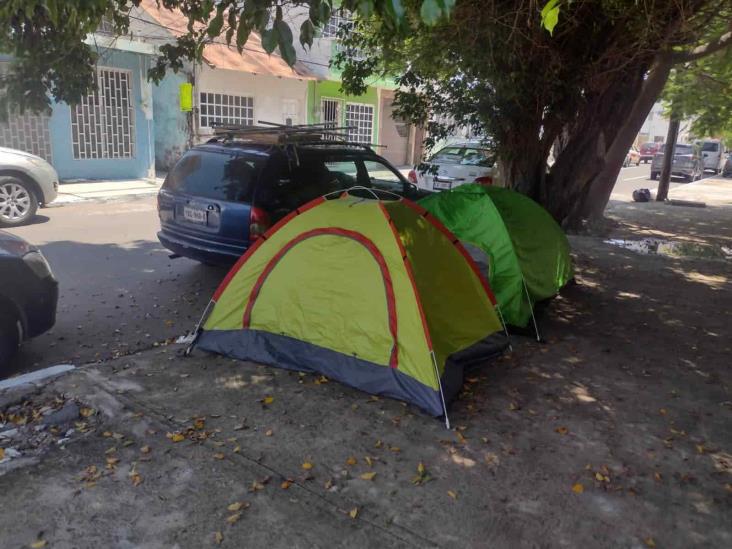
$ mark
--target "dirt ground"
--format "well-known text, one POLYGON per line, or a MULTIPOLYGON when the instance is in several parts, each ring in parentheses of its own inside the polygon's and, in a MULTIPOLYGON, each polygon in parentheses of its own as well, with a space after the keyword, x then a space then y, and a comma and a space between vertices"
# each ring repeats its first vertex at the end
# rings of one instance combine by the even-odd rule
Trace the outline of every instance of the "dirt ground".
MULTIPOLYGON (((76 398, 81 411, 70 432, 58 430, 67 441, 0 463, 0 490, 4 503, 0 519, 3 547, 120 547, 419 547, 732 547, 732 361, 732 261, 643 255, 603 243, 604 238, 637 238, 650 235, 732 246, 732 209, 615 204, 608 211, 618 224, 606 237, 572 236, 577 281, 545 307, 539 320, 545 343, 514 336, 513 352, 467 375, 464 391, 449 411, 454 430, 400 402, 377 398, 317 377, 197 353, 184 359, 175 345, 79 369, 16 400, 31 409, 76 398)), ((30 427, 41 416, 29 412, 30 427)))

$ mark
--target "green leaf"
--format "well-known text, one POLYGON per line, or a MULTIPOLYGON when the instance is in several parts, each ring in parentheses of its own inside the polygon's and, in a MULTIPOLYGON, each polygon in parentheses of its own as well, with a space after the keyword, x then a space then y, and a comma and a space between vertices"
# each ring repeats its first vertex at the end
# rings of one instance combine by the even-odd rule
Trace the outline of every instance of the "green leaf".
POLYGON ((553 36, 553 31, 558 21, 560 9, 560 4, 561 0, 549 0, 541 11, 541 25, 553 36))
POLYGON ((278 44, 278 33, 276 27, 272 27, 274 28, 266 29, 261 35, 261 40, 263 49, 269 54, 270 54, 274 51, 278 44))
POLYGON ((307 18, 302 24, 300 28, 300 38, 299 36, 300 43, 303 47, 307 46, 312 48, 312 45, 315 33, 315 28, 311 20, 307 18))
POLYGON ((423 0, 420 12, 421 17, 424 22, 428 25, 435 25, 440 18, 442 11, 438 4, 437 0, 423 0))
POLYGON ((218 36, 221 32, 223 25, 224 21, 224 17, 223 10, 218 9, 216 15, 211 21, 208 26, 207 32, 210 38, 214 38, 218 36))
POLYGON ((275 22, 274 26, 277 30, 279 38, 278 37, 279 42, 289 42, 291 45, 293 40, 293 35, 291 30, 288 24, 283 20, 279 20, 275 22))
POLYGON ((387 6, 392 12, 394 16, 395 22, 399 25, 402 21, 404 17, 405 10, 401 0, 390 0, 387 6))
POLYGON ((236 45, 240 52, 247 41, 252 29, 250 25, 246 23, 241 19, 237 28, 236 37, 236 45))
POLYGON ((293 34, 288 24, 282 20, 276 20, 274 27, 277 31, 277 36, 280 53, 283 59, 291 66, 296 62, 296 53, 292 43, 293 41, 293 34))

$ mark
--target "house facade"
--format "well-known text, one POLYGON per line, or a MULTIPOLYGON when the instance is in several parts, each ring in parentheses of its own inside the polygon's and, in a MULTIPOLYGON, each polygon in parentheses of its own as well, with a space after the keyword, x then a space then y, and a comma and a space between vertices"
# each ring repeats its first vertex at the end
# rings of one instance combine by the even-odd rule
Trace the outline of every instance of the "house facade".
MULTIPOLYGON (((33 153, 49 161, 56 169, 61 179, 134 179, 154 176, 154 133, 152 87, 145 76, 154 52, 150 45, 123 38, 116 39, 100 34, 89 37, 87 43, 96 51, 98 58, 96 67, 97 89, 84 97, 78 105, 72 106, 62 102, 53 102, 50 112, 41 114, 11 112, 6 123, 0 123, 0 145, 33 153)), ((8 71, 11 57, 0 57, 0 71, 8 71)))

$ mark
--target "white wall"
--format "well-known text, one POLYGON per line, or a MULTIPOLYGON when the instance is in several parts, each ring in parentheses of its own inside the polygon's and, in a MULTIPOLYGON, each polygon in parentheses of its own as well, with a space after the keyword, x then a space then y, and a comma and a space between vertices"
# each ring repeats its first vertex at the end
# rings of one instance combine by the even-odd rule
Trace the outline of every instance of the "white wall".
MULTIPOLYGON (((254 123, 263 120, 278 123, 284 123, 284 113, 296 110, 297 118, 293 123, 306 123, 307 89, 307 81, 288 78, 280 78, 267 75, 255 75, 242 72, 223 69, 217 69, 204 65, 198 69, 196 74, 195 103, 198 107, 201 92, 225 93, 233 95, 250 96, 254 98, 254 123)), ((199 135, 210 135, 211 131, 200 127, 199 135)))

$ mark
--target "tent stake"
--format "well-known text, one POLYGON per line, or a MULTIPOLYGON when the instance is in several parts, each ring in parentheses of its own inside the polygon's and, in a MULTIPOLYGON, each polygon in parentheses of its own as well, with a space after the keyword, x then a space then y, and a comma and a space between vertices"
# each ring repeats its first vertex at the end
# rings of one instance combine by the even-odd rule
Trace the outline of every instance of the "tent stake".
POLYGON ((439 370, 437 364, 435 355, 433 350, 430 351, 435 372, 440 395, 445 417, 445 425, 448 430, 452 429, 451 428, 449 419, 445 400, 442 386, 439 374, 439 370))
POLYGON ((502 314, 501 309, 499 304, 496 304, 495 309, 498 313, 501 323, 503 326, 505 334, 508 340, 509 349, 512 353, 513 351, 513 346, 512 348, 511 338, 506 325, 504 318, 502 314))
POLYGON ((533 305, 531 300, 525 280, 522 273, 522 282, 530 308, 533 324, 535 329, 536 337, 537 342, 541 342, 541 339, 536 320, 534 313, 533 305))

